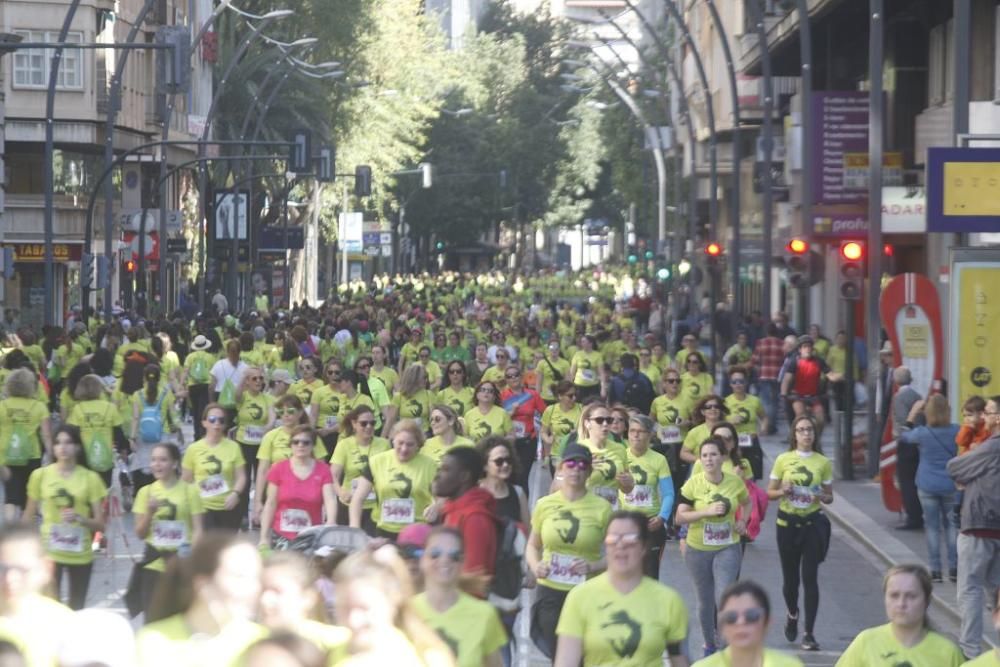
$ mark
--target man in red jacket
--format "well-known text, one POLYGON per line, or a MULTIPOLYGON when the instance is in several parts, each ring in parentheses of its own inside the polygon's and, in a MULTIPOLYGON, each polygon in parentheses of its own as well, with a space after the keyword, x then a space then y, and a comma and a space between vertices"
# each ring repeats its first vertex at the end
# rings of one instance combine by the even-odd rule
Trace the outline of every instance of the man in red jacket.
POLYGON ((463 534, 465 554, 464 572, 490 577, 494 575, 497 547, 498 521, 496 515, 496 501, 491 492, 479 486, 478 482, 484 475, 484 460, 476 449, 461 446, 451 450, 443 457, 432 485, 432 492, 437 497, 446 499, 442 514, 444 525, 456 528, 463 534))

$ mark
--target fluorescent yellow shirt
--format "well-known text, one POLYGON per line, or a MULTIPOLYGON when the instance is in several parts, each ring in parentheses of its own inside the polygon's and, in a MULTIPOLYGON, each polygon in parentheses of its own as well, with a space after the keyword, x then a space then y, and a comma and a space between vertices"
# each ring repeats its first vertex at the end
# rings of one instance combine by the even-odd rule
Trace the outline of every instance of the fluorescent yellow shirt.
POLYGON ((551 401, 557 399, 552 390, 552 385, 560 381, 569 379, 568 377, 570 366, 570 362, 562 358, 553 361, 547 353, 545 358, 537 364, 536 370, 541 377, 541 388, 539 393, 544 400, 551 401))
POLYGON ((531 518, 532 531, 541 537, 543 548, 542 560, 550 565, 551 570, 548 577, 539 580, 539 584, 553 589, 566 591, 585 581, 585 576, 572 574, 568 569, 574 560, 597 561, 601 556, 603 541, 612 511, 610 503, 589 492, 575 501, 570 501, 559 491, 538 499, 531 518))
POLYGON ((576 367, 576 375, 572 380, 576 385, 586 387, 592 387, 598 385, 600 381, 600 372, 603 362, 603 358, 600 352, 596 351, 588 352, 579 351, 574 354, 571 361, 571 365, 576 367))
POLYGON ((682 598, 676 591, 646 576, 638 586, 627 594, 620 593, 609 581, 608 575, 603 573, 569 591, 561 613, 556 631, 557 635, 582 639, 584 667, 611 665, 618 667, 662 667, 666 646, 683 642, 688 633, 688 611, 682 598))
POLYGON ((685 441, 689 427, 679 425, 678 421, 689 422, 691 418, 691 406, 687 399, 682 394, 678 394, 674 399, 664 394, 656 397, 651 405, 650 416, 657 424, 657 436, 661 443, 674 445, 685 441))
POLYGON ((956 645, 945 637, 930 630, 917 645, 908 648, 899 643, 895 637, 889 624, 863 630, 851 643, 836 663, 836 667, 894 667, 898 665, 907 665, 911 667, 958 667, 964 660, 962 653, 956 645))
POLYGON ((487 602, 477 599, 465 593, 460 593, 457 602, 443 613, 437 612, 429 603, 425 593, 421 593, 412 600, 412 606, 417 615, 435 631, 456 657, 457 667, 481 667, 487 658, 507 643, 506 631, 495 608, 487 602))
MULTIPOLYGON (((179 480, 170 488, 165 487, 158 479, 151 484, 144 486, 138 491, 133 504, 133 513, 137 515, 149 514, 149 502, 152 497, 159 503, 152 518, 145 542, 162 552, 177 552, 182 545, 189 545, 193 540, 193 516, 203 514, 204 511, 198 489, 195 485, 179 480)), ((161 557, 145 566, 145 569, 161 572, 165 571, 165 562, 161 557)))
POLYGON ((468 411, 473 408, 475 404, 474 391, 473 387, 461 387, 458 391, 449 386, 437 392, 436 403, 446 405, 452 409, 458 416, 462 416, 468 411))
POLYGON ((429 423, 429 418, 431 409, 433 402, 433 396, 430 391, 422 389, 410 396, 405 396, 401 393, 396 393, 392 398, 392 405, 398 410, 398 420, 409 419, 416 421, 419 426, 423 428, 429 423))
POLYGON ((713 383, 712 376, 706 372, 701 373, 696 376, 686 372, 681 375, 681 393, 688 399, 689 403, 693 406, 706 396, 712 394, 713 383))
POLYGON ((592 472, 587 481, 587 487, 594 493, 609 503, 614 503, 617 499, 621 486, 615 477, 626 470, 626 451, 624 446, 610 440, 606 440, 604 448, 598 448, 588 440, 581 440, 577 443, 588 448, 593 455, 592 472))
POLYGON ((323 385, 311 393, 311 405, 316 407, 317 411, 316 428, 321 429, 330 429, 338 427, 342 403, 347 398, 344 394, 327 385, 323 385))
POLYGON ((451 445, 446 445, 439 436, 434 436, 426 441, 420 453, 430 458, 438 465, 445 454, 450 450, 459 447, 475 447, 475 442, 463 436, 456 436, 451 445))
POLYGON ((288 393, 297 396, 305 409, 313 402, 313 394, 325 386, 319 379, 314 379, 311 383, 300 379, 291 385, 288 390, 288 393))
POLYGON ((69 477, 64 477, 53 463, 32 472, 28 480, 27 491, 28 498, 37 502, 42 517, 41 534, 42 542, 50 558, 57 563, 72 565, 89 564, 95 557, 91 547, 93 535, 90 529, 79 523, 70 524, 62 522, 63 509, 71 509, 79 515, 91 518, 93 504, 101 502, 107 496, 107 490, 98 474, 81 466, 75 466, 69 477))
POLYGON ((619 504, 621 509, 639 512, 651 518, 659 514, 661 506, 661 500, 659 488, 659 480, 671 478, 671 472, 666 458, 661 454, 648 448, 642 456, 636 456, 631 449, 626 449, 626 468, 634 478, 635 486, 631 492, 627 494, 619 490, 619 504))
POLYGON ((42 447, 39 433, 42 424, 49 416, 47 406, 41 401, 31 398, 12 397, 0 400, 0 463, 23 466, 30 460, 40 458, 42 447))
POLYGON ((31 595, 23 601, 15 614, 0 616, 0 639, 8 640, 17 646, 24 656, 28 667, 51 667, 58 664, 57 658, 60 647, 59 641, 53 641, 53 628, 69 628, 76 621, 74 612, 57 601, 42 595, 31 595))
POLYGON ((195 442, 185 451, 182 461, 182 470, 191 472, 195 483, 198 487, 204 510, 209 511, 219 511, 224 510, 226 498, 234 489, 236 469, 246 464, 239 444, 225 437, 213 447, 204 439, 195 442))
POLYGON ((398 373, 393 369, 386 365, 380 372, 373 365, 369 372, 369 377, 378 379, 382 381, 391 397, 399 379, 398 373))
POLYGON ((269 411, 275 400, 273 396, 263 393, 254 396, 249 392, 244 392, 238 407, 237 420, 238 427, 236 431, 235 438, 239 443, 249 445, 259 445, 270 426, 269 419, 269 411))
POLYGON ((81 434, 88 465, 92 470, 102 472, 110 469, 114 463, 114 428, 122 426, 121 413, 111 401, 103 399, 80 401, 73 407, 67 419, 67 424, 79 426, 81 430, 81 434))
MULTIPOLYGON (((329 462, 341 467, 343 471, 340 484, 345 487, 349 487, 353 493, 357 484, 356 480, 361 477, 368 466, 371 457, 391 449, 391 443, 385 438, 375 437, 369 445, 364 447, 359 444, 355 436, 350 436, 339 440, 329 462)), ((374 497, 364 501, 364 509, 372 509, 375 505, 374 497)))
MULTIPOLYGON (((784 654, 774 650, 765 648, 763 662, 761 667, 803 667, 803 663, 797 657, 784 654)), ((693 667, 730 667, 731 663, 729 647, 694 663, 693 667)))
POLYGON ((390 532, 397 533, 407 525, 414 523, 424 523, 423 513, 433 500, 431 493, 431 484, 438 468, 431 459, 419 453, 407 462, 400 462, 395 451, 387 451, 370 457, 368 469, 364 474, 373 484, 377 500, 372 516, 378 528, 390 532))
POLYGON ((720 484, 714 484, 703 474, 690 477, 680 490, 681 500, 697 511, 703 510, 713 503, 721 501, 726 505, 727 511, 723 516, 701 519, 688 525, 687 546, 700 551, 717 551, 732 545, 739 544, 739 536, 735 528, 735 513, 738 507, 747 501, 749 495, 744 481, 735 475, 724 473, 720 484))
POLYGON ((191 630, 183 615, 179 614, 147 625, 139 631, 136 637, 138 664, 142 667, 225 667, 238 665, 243 654, 253 643, 268 635, 264 627, 248 621, 235 621, 228 623, 218 635, 193 637, 191 630))
MULTIPOLYGON (((273 464, 291 458, 291 434, 283 427, 279 427, 268 432, 264 437, 258 450, 258 460, 266 460, 273 464)), ((314 444, 313 455, 318 461, 326 458, 326 450, 322 440, 318 439, 314 444)))
MULTIPOLYGON (((784 452, 776 458, 769 479, 792 485, 792 495, 780 498, 779 509, 789 514, 804 516, 820 510, 821 506, 818 496, 823 485, 833 484, 832 462, 824 456, 816 452, 805 455, 797 450, 784 452)), ((785 525, 785 521, 779 518, 778 525, 785 525)))

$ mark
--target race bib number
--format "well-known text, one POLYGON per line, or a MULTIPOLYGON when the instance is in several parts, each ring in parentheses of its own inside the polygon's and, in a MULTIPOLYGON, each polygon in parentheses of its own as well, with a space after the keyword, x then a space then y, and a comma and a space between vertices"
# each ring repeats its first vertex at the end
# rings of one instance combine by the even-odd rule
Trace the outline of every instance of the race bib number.
POLYGON ((527 430, 525 424, 518 421, 513 422, 514 426, 514 433, 516 438, 524 438, 527 434, 527 430))
POLYGON ((223 476, 218 474, 204 478, 198 483, 201 498, 210 498, 219 496, 225 494, 229 491, 228 483, 223 476))
POLYGON ((707 546, 727 546, 733 544, 733 534, 732 525, 729 521, 719 522, 710 522, 706 521, 704 525, 703 534, 703 543, 707 546))
MULTIPOLYGON (((372 489, 365 498, 365 502, 375 501, 377 498, 375 491, 372 489)), ((360 478, 356 478, 351 481, 351 489, 352 497, 358 485, 359 479, 360 478)))
POLYGON ((259 444, 262 440, 265 433, 265 428, 261 426, 245 426, 245 438, 246 444, 259 444))
POLYGON ((653 487, 649 485, 635 485, 632 492, 625 496, 625 503, 633 507, 644 508, 649 508, 653 507, 653 487))
POLYGON ((580 376, 582 381, 590 383, 590 382, 594 382, 598 379, 595 371, 590 369, 580 369, 580 376))
POLYGON ((669 425, 665 426, 660 426, 658 430, 659 432, 659 439, 664 444, 679 444, 682 440, 680 427, 673 425, 669 425))
POLYGON ((49 546, 52 551, 75 553, 82 553, 84 549, 84 531, 83 527, 70 524, 60 523, 51 525, 49 539, 49 546))
POLYGON ((745 433, 739 433, 738 436, 738 441, 739 447, 744 448, 753 447, 753 438, 751 434, 745 433))
POLYGON ((415 501, 411 498, 386 499, 382 504, 382 518, 385 522, 400 524, 410 524, 414 523, 415 517, 415 501))
POLYGON ((547 579, 555 583, 575 586, 584 582, 586 578, 586 574, 575 574, 572 570, 573 565, 581 559, 564 554, 552 553, 550 561, 550 570, 547 579))
POLYGON ((324 429, 335 429, 338 425, 338 416, 329 416, 325 418, 324 425, 324 429))
POLYGON ((300 509, 286 509, 281 512, 279 522, 279 530, 282 532, 293 533, 297 534, 303 530, 311 526, 311 520, 308 513, 304 510, 300 509))
POLYGON ((187 533, 185 521, 178 521, 156 520, 152 526, 152 542, 153 546, 159 549, 168 549, 175 550, 180 548, 187 540, 187 533))
POLYGON ((793 508, 801 510, 809 509, 813 505, 814 499, 814 493, 811 487, 796 485, 791 486, 791 494, 787 497, 790 504, 793 508))
POLYGON ((617 501, 617 493, 615 489, 608 487, 594 487, 592 490, 595 494, 613 505, 615 505, 617 501))

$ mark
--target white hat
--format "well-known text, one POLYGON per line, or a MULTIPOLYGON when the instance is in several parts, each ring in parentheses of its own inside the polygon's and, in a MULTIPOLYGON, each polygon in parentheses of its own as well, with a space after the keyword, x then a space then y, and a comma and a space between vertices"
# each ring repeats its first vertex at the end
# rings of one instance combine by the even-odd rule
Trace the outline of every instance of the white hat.
POLYGON ((287 370, 278 368, 272 371, 271 376, 271 382, 282 382, 289 385, 293 384, 293 379, 291 375, 287 370))
POLYGON ((203 335, 198 334, 194 339, 191 345, 191 349, 197 351, 206 350, 211 347, 211 342, 203 335))

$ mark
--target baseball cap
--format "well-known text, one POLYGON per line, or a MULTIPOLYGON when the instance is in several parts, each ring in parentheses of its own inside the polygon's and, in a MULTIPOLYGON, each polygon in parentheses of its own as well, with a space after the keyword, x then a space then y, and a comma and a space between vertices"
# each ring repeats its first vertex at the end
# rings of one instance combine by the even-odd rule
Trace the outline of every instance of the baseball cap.
POLYGON ((396 544, 401 556, 408 559, 418 558, 422 555, 428 536, 432 529, 430 525, 421 523, 408 525, 400 531, 396 544))
POLYGON ((592 463, 593 458, 590 450, 582 445, 577 443, 573 443, 566 446, 561 458, 563 461, 572 460, 584 461, 589 464, 592 463))
POLYGON ((807 345, 813 345, 814 341, 812 337, 808 335, 803 335, 798 338, 798 346, 807 345))

